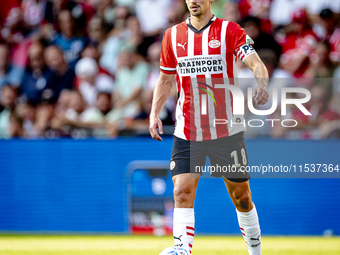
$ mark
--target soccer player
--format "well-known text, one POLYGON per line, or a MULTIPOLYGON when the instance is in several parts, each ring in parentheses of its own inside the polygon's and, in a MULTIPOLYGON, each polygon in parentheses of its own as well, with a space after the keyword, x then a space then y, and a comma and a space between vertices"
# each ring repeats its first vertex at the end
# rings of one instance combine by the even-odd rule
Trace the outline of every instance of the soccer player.
MULTIPOLYGON (((242 167, 247 166, 247 155, 244 140, 245 126, 243 116, 233 114, 233 94, 222 84, 237 86, 237 76, 235 62, 236 57, 240 58, 253 72, 258 84, 253 93, 255 101, 260 105, 265 104, 268 100, 268 71, 251 45, 253 41, 239 25, 233 22, 217 18, 212 14, 211 9, 212 0, 185 0, 191 16, 184 22, 169 28, 165 33, 162 44, 161 55, 161 73, 155 88, 151 113, 149 130, 152 137, 161 142, 162 126, 159 115, 169 96, 172 85, 176 75, 177 89, 179 95, 176 111, 176 123, 170 168, 174 185, 174 198, 175 202, 173 231, 175 247, 181 247, 187 249, 191 254, 194 236, 195 223, 193 206, 198 182, 201 172, 195 172, 198 166, 204 166, 207 155, 212 165, 242 167), (216 120, 225 120, 223 125, 216 125, 216 120)), ((261 242, 259 222, 257 212, 251 196, 249 185, 249 174, 238 170, 236 174, 224 173, 215 176, 223 177, 230 196, 236 208, 239 225, 250 255, 261 255, 261 242)))

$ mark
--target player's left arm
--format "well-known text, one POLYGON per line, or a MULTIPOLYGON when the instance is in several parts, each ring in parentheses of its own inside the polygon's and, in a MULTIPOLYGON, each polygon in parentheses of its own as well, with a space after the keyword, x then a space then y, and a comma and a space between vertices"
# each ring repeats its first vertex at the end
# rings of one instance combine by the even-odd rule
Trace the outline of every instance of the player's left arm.
POLYGON ((245 65, 247 65, 252 71, 253 72, 258 84, 253 93, 253 97, 254 97, 257 104, 261 105, 265 104, 268 100, 269 96, 268 91, 268 80, 269 78, 268 71, 264 64, 259 57, 257 53, 253 53, 245 58, 244 61, 245 65))

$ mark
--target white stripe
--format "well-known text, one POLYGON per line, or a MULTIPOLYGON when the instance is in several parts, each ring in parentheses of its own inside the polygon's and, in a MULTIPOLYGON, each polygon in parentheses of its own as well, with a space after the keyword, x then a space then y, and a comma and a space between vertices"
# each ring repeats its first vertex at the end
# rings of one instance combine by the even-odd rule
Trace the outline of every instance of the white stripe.
POLYGON ((177 25, 175 26, 173 26, 171 30, 171 36, 173 51, 174 54, 177 61, 177 50, 176 43, 177 37, 176 39, 177 35, 177 25))
POLYGON ((183 109, 184 97, 184 91, 182 86, 182 82, 180 79, 180 96, 177 103, 176 110, 176 127, 174 133, 175 136, 185 140, 187 140, 189 139, 185 137, 184 130, 184 126, 185 120, 182 109, 183 109))
POLYGON ((207 94, 202 94, 201 99, 201 114, 203 115, 207 115, 207 94))
POLYGON ((167 71, 176 71, 176 68, 171 68, 160 66, 161 69, 167 71))
MULTIPOLYGON (((176 111, 176 129, 175 127, 174 135, 178 137, 183 139, 188 140, 185 136, 184 130, 185 122, 185 118, 183 110, 182 111, 185 97, 185 95, 182 82, 182 76, 179 74, 177 74, 177 79, 179 79, 180 87, 179 85, 180 92, 180 96, 177 102, 176 111)), ((172 28, 172 42, 173 50, 177 61, 178 63, 177 46, 177 25, 172 28)))
POLYGON ((210 26, 204 30, 202 37, 202 54, 207 56, 209 55, 208 42, 209 38, 208 38, 209 36, 210 26))
POLYGON ((227 27, 229 22, 227 21, 223 21, 222 25, 221 34, 221 54, 223 61, 225 69, 223 72, 225 74, 227 73, 227 69, 226 56, 226 35, 227 27))
MULTIPOLYGON (((196 128, 196 141, 202 141, 203 137, 201 125, 200 101, 198 88, 197 83, 197 79, 195 74, 191 74, 191 85, 193 92, 194 110, 195 122, 194 124, 196 128)), ((190 57, 194 56, 194 32, 190 29, 188 29, 188 57, 190 57)), ((193 125, 192 123, 189 125, 193 125)))
MULTIPOLYGON (((213 99, 209 96, 208 102, 209 114, 208 112, 209 119, 209 123, 210 129, 211 139, 216 139, 217 137, 216 127, 214 127, 214 119, 216 119, 215 112, 215 107, 213 99)), ((208 46, 209 40, 209 36, 210 26, 203 32, 202 39, 202 52, 204 56, 208 56, 209 54, 209 50, 208 46)), ((210 73, 206 73, 205 78, 206 76, 206 84, 212 86, 211 74, 210 73)), ((213 94, 214 94, 213 91, 209 88, 206 89, 213 94)))

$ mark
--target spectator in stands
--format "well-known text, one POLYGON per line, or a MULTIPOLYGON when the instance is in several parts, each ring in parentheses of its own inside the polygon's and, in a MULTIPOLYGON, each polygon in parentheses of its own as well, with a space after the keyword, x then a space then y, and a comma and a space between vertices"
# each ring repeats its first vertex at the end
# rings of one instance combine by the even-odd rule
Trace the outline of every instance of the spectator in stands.
POLYGON ((96 102, 95 106, 87 109, 80 115, 79 119, 82 124, 87 124, 83 126, 85 127, 90 127, 91 123, 93 128, 98 127, 103 127, 106 122, 105 116, 111 111, 112 107, 112 95, 109 93, 103 92, 99 92, 97 95, 96 102), (97 124, 102 124, 100 125, 95 125, 97 124))
POLYGON ((104 130, 107 122, 105 117, 112 107, 111 94, 103 92, 97 93, 96 105, 85 110, 85 105, 81 95, 78 91, 68 91, 67 96, 70 100, 68 103, 68 108, 65 112, 59 111, 58 113, 52 121, 52 127, 58 129, 64 129, 64 131, 67 126, 71 126, 76 129, 83 128, 90 130, 104 130))
POLYGON ((238 3, 231 1, 227 3, 226 3, 223 8, 223 18, 229 21, 233 21, 234 22, 239 23, 241 19, 241 15, 240 14, 238 3))
POLYGON ((114 107, 115 107, 111 113, 109 113, 110 117, 109 118, 111 122, 115 122, 122 118, 133 118, 139 113, 140 109, 140 96, 142 92, 145 85, 146 80, 149 73, 149 67, 147 63, 140 59, 136 53, 136 48, 131 45, 125 45, 122 49, 120 55, 120 68, 117 73, 116 80, 116 89, 114 97, 114 107))
POLYGON ((168 21, 166 15, 164 15, 169 8, 172 0, 140 0, 136 2, 136 13, 139 21, 141 25, 141 29, 145 36, 155 36, 160 34, 167 25, 168 21), (152 13, 152 15, 149 14, 152 13))
POLYGON ((12 66, 10 63, 10 54, 8 46, 5 44, 0 44, 0 90, 3 85, 8 84, 13 85, 11 86, 17 87, 19 86, 21 82, 22 74, 21 70, 12 66))
MULTIPOLYGON (((29 60, 29 64, 26 69, 25 72, 21 87, 21 90, 25 98, 25 100, 30 102, 33 104, 37 104, 41 103, 45 99, 47 100, 51 98, 44 98, 44 95, 45 89, 51 87, 50 83, 53 76, 53 72, 45 65, 44 56, 44 50, 43 45, 39 42, 34 42, 28 49, 29 60)), ((47 93, 45 97, 48 96, 48 90, 47 93)))
POLYGON ((87 28, 90 41, 93 45, 98 45, 98 48, 101 53, 103 46, 105 42, 106 37, 108 28, 106 23, 104 19, 98 16, 94 16, 89 22, 88 24, 88 28, 87 28))
POLYGON ((302 9, 306 7, 306 1, 304 0, 294 0, 290 1, 284 0, 272 0, 269 16, 272 23, 275 28, 288 25, 292 22, 292 13, 300 9, 302 9))
POLYGON ((97 1, 95 2, 97 13, 95 14, 102 18, 105 22, 111 26, 113 26, 114 22, 114 10, 113 1, 111 0, 104 0, 100 1, 97 1))
POLYGON ((86 57, 79 60, 77 64, 75 69, 77 77, 79 80, 78 90, 79 90, 87 106, 91 106, 95 105, 98 92, 106 92, 111 94, 114 90, 114 84, 112 79, 109 75, 105 74, 99 74, 99 68, 97 62, 92 58, 86 57))
MULTIPOLYGON (((22 103, 18 105, 17 106, 15 110, 15 116, 18 116, 22 121, 22 128, 23 128, 22 132, 24 137, 27 137, 34 138, 38 137, 38 134, 34 127, 36 119, 36 106, 28 102, 29 103, 22 103)), ((17 121, 20 119, 16 119, 17 121)))
POLYGON ((143 37, 143 33, 141 29, 140 23, 137 17, 133 16, 132 16, 128 18, 127 23, 127 30, 129 34, 129 36, 127 39, 127 43, 131 44, 137 48, 137 52, 143 56, 146 57, 149 46, 155 41, 155 37, 143 37))
POLYGON ((76 63, 80 56, 80 53, 85 46, 87 41, 84 37, 76 36, 77 32, 75 29, 75 22, 70 11, 66 9, 62 10, 58 13, 58 22, 60 30, 60 33, 56 34, 52 40, 51 43, 59 47, 63 52, 69 66, 74 67, 76 63))
POLYGON ((13 111, 10 115, 9 121, 9 125, 8 129, 9 137, 13 138, 16 137, 24 137, 23 125, 23 121, 21 117, 19 116, 14 112, 13 111))
MULTIPOLYGON (((308 116, 304 115, 299 109, 293 111, 292 113, 293 119, 297 120, 299 124, 296 128, 300 129, 300 138, 320 138, 320 134, 316 129, 319 125, 329 123, 333 121, 337 121, 340 120, 340 115, 335 111, 329 107, 329 100, 330 96, 326 88, 322 84, 318 85, 314 85, 311 89, 311 99, 308 104, 307 108, 312 115, 308 116)), ((323 135, 325 135, 325 130, 323 135)))
POLYGON ((48 87, 45 88, 49 90, 46 92, 45 98, 49 98, 49 102, 55 103, 58 99, 59 95, 63 89, 69 89, 73 88, 75 79, 75 73, 73 69, 69 68, 64 58, 62 50, 56 46, 49 46, 45 51, 45 60, 48 66, 54 73, 48 87))
POLYGON ((270 49, 274 51, 276 55, 277 59, 279 59, 282 52, 282 48, 275 40, 271 35, 264 32, 261 32, 261 22, 258 18, 249 16, 245 18, 241 21, 241 25, 245 30, 249 36, 253 39, 254 43, 253 47, 257 51, 261 49, 270 49))
POLYGON ((103 75, 108 76, 108 79, 110 79, 112 84, 113 82, 114 84, 114 80, 112 75, 105 69, 100 66, 99 62, 100 58, 100 54, 98 50, 98 48, 93 45, 89 44, 91 45, 86 46, 81 54, 81 57, 84 58, 86 57, 94 59, 97 63, 99 70, 99 75, 103 75))
MULTIPOLYGON (((305 75, 306 77, 315 78, 332 78, 334 74, 336 67, 330 60, 329 56, 330 56, 331 47, 326 40, 317 44, 315 52, 310 56, 311 62, 307 70, 305 75)), ((329 79, 325 85, 328 91, 331 92, 332 88, 331 89, 332 83, 329 79)))
POLYGON ((27 33, 33 33, 39 35, 46 30, 52 32, 54 20, 54 5, 53 1, 47 0, 23 0, 21 6, 24 25, 27 30, 27 33))
POLYGON ((15 107, 15 101, 17 96, 17 92, 16 88, 14 88, 8 85, 5 85, 1 87, 0 106, 0 138, 7 138, 11 137, 9 128, 10 122, 10 116, 15 107))
POLYGON ((337 20, 334 13, 329 9, 325 9, 320 12, 320 13, 317 20, 314 25, 314 31, 320 39, 321 40, 325 40, 329 41, 331 36, 338 27, 336 25, 337 20))
POLYGON ((310 55, 315 51, 317 44, 317 38, 315 34, 312 30, 310 25, 306 11, 304 9, 300 9, 293 14, 293 21, 286 29, 286 34, 284 38, 280 39, 279 43, 280 43, 283 49, 283 53, 281 57, 280 62, 282 68, 294 74, 295 77, 304 77, 305 72, 310 62, 310 55))
POLYGON ((269 13, 271 2, 273 0, 240 0, 239 2, 239 6, 240 12, 242 17, 252 16, 253 17, 257 17, 259 20, 261 26, 261 30, 267 33, 271 33, 272 29, 271 24, 271 22, 269 18, 269 13))
POLYGON ((105 69, 109 71, 111 75, 115 76, 116 72, 118 68, 118 61, 120 49, 125 42, 129 39, 130 33, 126 28, 127 24, 127 20, 131 15, 128 8, 124 6, 116 6, 115 9, 115 25, 113 29, 108 33, 108 38, 104 44, 101 58, 100 59, 100 65, 105 69))

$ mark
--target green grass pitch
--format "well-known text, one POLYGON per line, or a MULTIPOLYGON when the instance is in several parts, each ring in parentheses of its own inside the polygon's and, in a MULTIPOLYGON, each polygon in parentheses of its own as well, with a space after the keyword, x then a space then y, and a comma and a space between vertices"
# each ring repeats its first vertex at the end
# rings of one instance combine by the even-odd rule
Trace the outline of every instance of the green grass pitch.
MULTIPOLYGON (((31 236, 23 235, 0 235, 0 254, 3 255, 157 255, 166 247, 172 246, 173 242, 172 237, 134 236, 39 236, 35 235, 31 236)), ((340 237, 335 237, 328 238, 320 237, 268 237, 264 236, 262 239, 262 255, 340 255, 340 237)), ((222 236, 215 237, 207 236, 196 236, 194 242, 193 255, 248 255, 245 243, 242 236, 238 237, 222 236)))

